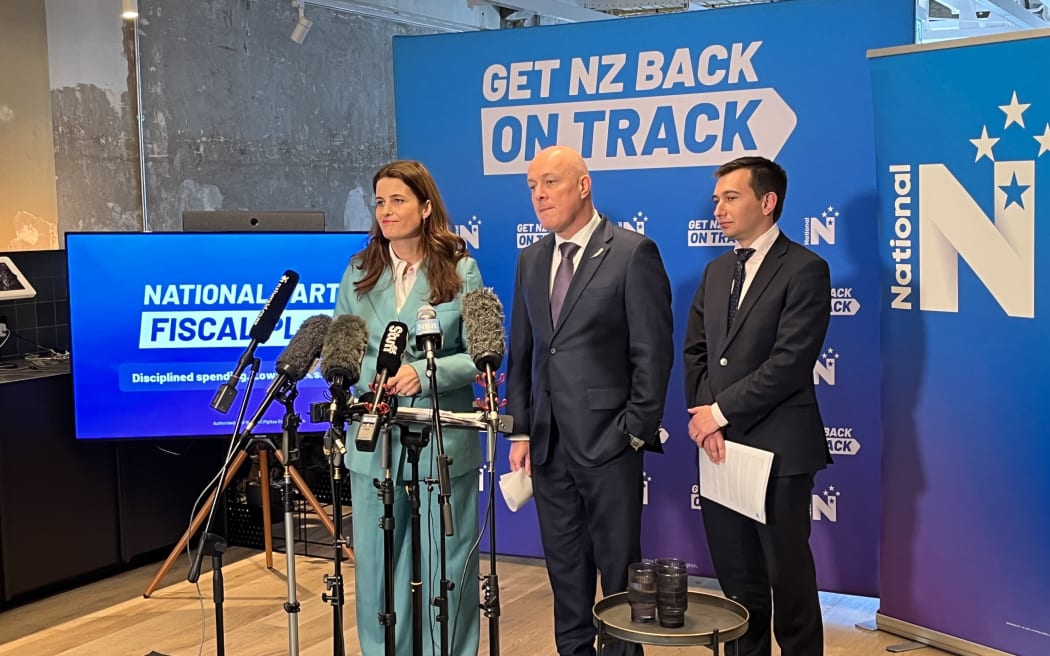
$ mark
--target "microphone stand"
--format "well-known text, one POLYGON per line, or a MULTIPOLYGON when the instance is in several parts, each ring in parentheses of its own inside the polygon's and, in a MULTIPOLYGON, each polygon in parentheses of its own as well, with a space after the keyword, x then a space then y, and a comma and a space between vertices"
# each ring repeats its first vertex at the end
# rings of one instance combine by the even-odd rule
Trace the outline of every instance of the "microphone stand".
MULTIPOLYGON (((481 607, 489 622, 489 656, 498 656, 500 649, 500 595, 496 561, 496 512, 493 506, 489 515, 489 574, 481 578, 484 595, 481 607)), ((485 389, 485 418, 487 438, 488 480, 490 503, 496 489, 496 477, 494 463, 496 453, 496 428, 498 421, 499 400, 496 387, 498 383, 490 363, 485 363, 485 371, 483 376, 485 389)))
MULTIPOLYGON (((296 585, 294 552, 293 507, 291 468, 298 458, 299 448, 297 429, 301 422, 299 415, 294 410, 294 401, 298 394, 297 387, 294 383, 284 394, 279 394, 278 398, 285 408, 285 413, 282 425, 283 483, 285 543, 287 578, 287 600, 283 606, 288 615, 289 637, 289 656, 299 656, 298 616, 300 605, 296 596, 296 585)), ((263 481, 262 485, 268 485, 268 481, 263 481)))
MULTIPOLYGON (((455 586, 447 577, 447 569, 446 538, 455 535, 450 504, 451 489, 449 467, 453 463, 444 450, 436 375, 437 366, 432 349, 427 349, 426 375, 429 381, 431 404, 433 416, 432 426, 437 454, 439 501, 441 512, 440 524, 441 528, 440 543, 440 593, 431 603, 438 609, 437 620, 440 626, 440 656, 449 656, 448 636, 448 594, 455 586)), ((428 485, 433 484, 434 480, 428 479, 428 485)))
POLYGON ((412 609, 412 652, 414 656, 422 656, 423 623, 422 588, 422 566, 421 557, 422 553, 419 472, 419 462, 421 451, 428 445, 430 428, 426 425, 418 432, 412 432, 407 424, 398 424, 401 430, 401 442, 407 450, 407 459, 411 466, 410 478, 406 483, 406 493, 410 503, 412 563, 411 595, 412 609))
POLYGON ((378 615, 379 623, 385 627, 385 656, 395 656, 395 639, 396 612, 394 602, 394 527, 395 521, 393 512, 394 500, 394 490, 391 459, 390 428, 386 422, 380 419, 381 459, 384 476, 383 480, 376 479, 372 482, 378 491, 378 497, 383 501, 384 511, 380 523, 384 536, 384 609, 378 615))
POLYGON ((337 409, 338 400, 332 399, 331 426, 324 436, 324 451, 329 457, 330 476, 333 504, 333 521, 335 528, 334 543, 333 575, 324 575, 324 581, 327 592, 322 594, 322 600, 332 605, 333 615, 333 656, 343 656, 345 652, 343 625, 344 586, 341 572, 342 560, 342 550, 346 542, 342 536, 342 505, 341 501, 342 459, 346 451, 344 422, 346 418, 343 412, 337 409))
MULTIPOLYGON (((216 629, 216 656, 225 656, 223 602, 224 604, 224 583, 222 575, 222 554, 227 550, 227 542, 220 536, 210 532, 221 491, 222 482, 225 478, 230 459, 227 457, 216 479, 216 489, 211 501, 211 506, 198 543, 198 549, 194 554, 187 577, 188 582, 196 584, 199 579, 203 556, 207 554, 212 556, 213 600, 215 607, 216 629)), ((247 405, 256 377, 261 366, 261 359, 253 356, 246 394, 242 400, 235 426, 231 447, 240 440, 239 428, 244 417, 247 405)))

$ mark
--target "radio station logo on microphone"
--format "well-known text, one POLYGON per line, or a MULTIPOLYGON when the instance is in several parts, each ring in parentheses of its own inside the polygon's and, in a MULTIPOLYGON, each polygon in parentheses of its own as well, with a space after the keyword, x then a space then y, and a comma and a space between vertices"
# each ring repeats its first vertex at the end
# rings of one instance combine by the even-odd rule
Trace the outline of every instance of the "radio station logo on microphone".
POLYGON ((687 232, 687 247, 721 247, 732 246, 735 242, 725 236, 716 219, 709 218, 707 219, 694 219, 689 221, 687 232))
POLYGON ((838 517, 838 503, 840 492, 834 485, 830 485, 820 494, 813 494, 811 501, 811 517, 812 521, 819 521, 826 520, 832 523, 837 523, 838 517))
POLYGON ((523 249, 531 245, 548 234, 548 231, 538 222, 536 223, 519 223, 517 227, 516 244, 518 249, 523 249))
POLYGON ((476 215, 472 215, 465 225, 461 224, 454 225, 454 233, 465 241, 467 245, 475 250, 481 250, 479 228, 482 222, 476 215))
POLYGON ((836 455, 852 456, 857 454, 861 447, 861 443, 853 435, 854 427, 830 427, 826 426, 825 430, 827 445, 831 454, 836 455))
POLYGON ((398 347, 398 342, 403 335, 405 331, 401 324, 392 323, 388 325, 383 337, 382 350, 385 353, 397 357, 402 356, 398 347))
POLYGON ((645 226, 649 219, 647 215, 643 212, 639 210, 632 219, 626 221, 622 221, 618 224, 621 228, 644 235, 645 233, 645 226))
POLYGON ((859 300, 855 298, 852 287, 836 287, 831 289, 831 316, 852 316, 856 315, 860 308, 860 304, 859 300))
POLYGON ((819 355, 813 370, 813 381, 814 385, 818 385, 822 382, 830 386, 836 386, 836 381, 837 361, 840 353, 829 347, 819 355))
POLYGON ((830 205, 821 212, 819 217, 804 217, 804 244, 814 246, 824 243, 831 245, 835 245, 835 226, 840 212, 830 205))
POLYGON ((975 275, 964 277, 981 285, 963 284, 964 303, 979 297, 970 290, 987 291, 1008 317, 1035 318, 1035 229, 1037 184, 1036 165, 1050 153, 1050 94, 1045 86, 1015 89, 998 104, 963 109, 971 118, 971 133, 952 136, 951 143, 935 144, 944 153, 959 152, 963 155, 945 159, 943 155, 921 162, 891 163, 879 185, 892 190, 892 206, 886 205, 884 213, 892 223, 887 252, 894 275, 890 287, 890 309, 959 313, 960 300, 960 268, 964 262, 975 275))

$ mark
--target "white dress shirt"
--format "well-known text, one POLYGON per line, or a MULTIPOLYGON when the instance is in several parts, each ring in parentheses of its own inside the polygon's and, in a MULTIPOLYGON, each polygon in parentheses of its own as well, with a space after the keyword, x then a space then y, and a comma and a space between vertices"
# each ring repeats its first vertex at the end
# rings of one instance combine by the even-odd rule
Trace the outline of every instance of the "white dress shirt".
POLYGON ((408 296, 412 290, 415 284, 420 266, 420 263, 410 264, 406 261, 398 258, 391 245, 388 246, 392 264, 392 273, 394 280, 396 308, 399 314, 408 296))

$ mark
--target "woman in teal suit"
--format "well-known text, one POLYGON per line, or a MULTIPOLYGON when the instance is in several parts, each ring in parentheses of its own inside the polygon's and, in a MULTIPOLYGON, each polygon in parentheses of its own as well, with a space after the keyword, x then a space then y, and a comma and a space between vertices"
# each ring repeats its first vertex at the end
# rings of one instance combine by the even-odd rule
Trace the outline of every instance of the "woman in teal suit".
MULTIPOLYGON (((417 312, 424 303, 434 306, 443 332, 442 348, 435 353, 440 409, 466 412, 473 407, 476 368, 467 353, 461 314, 461 295, 483 285, 476 261, 467 254, 465 242, 450 230, 447 212, 432 176, 419 161, 396 161, 381 168, 375 175, 376 217, 367 246, 352 257, 340 286, 335 314, 356 314, 368 324, 368 342, 357 387, 359 397, 373 381, 380 338, 388 323, 397 320, 409 326, 408 346, 402 367, 388 379, 388 392, 398 396, 399 407, 432 407, 424 353, 415 347, 414 325, 417 312)), ((479 625, 478 556, 472 549, 478 529, 478 470, 481 460, 480 440, 477 431, 443 429, 443 445, 449 457, 454 535, 446 539, 447 577, 456 587, 448 596, 450 654, 476 656, 478 649, 479 625)), ((383 535, 378 523, 384 512, 372 480, 384 478, 380 449, 363 453, 351 447, 346 456, 352 490, 357 630, 363 655, 368 656, 384 654, 384 629, 376 617, 384 608, 383 535)), ((391 432, 391 461, 394 480, 396 653, 412 653, 410 505, 403 484, 412 474, 396 426, 391 432)), ((421 484, 423 637, 425 655, 439 652, 436 610, 429 601, 440 593, 440 510, 436 485, 431 492, 421 484)), ((438 478, 433 439, 420 455, 420 478, 438 478)))

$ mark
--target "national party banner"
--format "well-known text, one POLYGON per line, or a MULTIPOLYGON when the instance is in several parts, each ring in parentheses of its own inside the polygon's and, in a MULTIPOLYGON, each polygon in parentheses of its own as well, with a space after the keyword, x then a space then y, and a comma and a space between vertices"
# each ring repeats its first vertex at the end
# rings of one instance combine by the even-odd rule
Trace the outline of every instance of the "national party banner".
POLYGON ((997 40, 874 53, 871 63, 876 124, 880 238, 884 452, 880 625, 950 647, 981 645, 985 650, 959 653, 1006 653, 1032 656, 1050 653, 1050 475, 1050 404, 1046 403, 1045 373, 1050 367, 1047 321, 1050 316, 1050 235, 1047 230, 1050 183, 1050 86, 1033 62, 1050 62, 1050 31, 1044 29, 997 40))
MULTIPOLYGON (((909 0, 797 0, 792 2, 525 29, 395 38, 395 87, 399 157, 421 160, 434 173, 461 236, 478 259, 484 279, 510 308, 517 252, 545 235, 532 209, 525 171, 537 151, 554 143, 576 147, 588 161, 597 209, 624 228, 644 233, 658 244, 672 282, 676 352, 681 352, 687 312, 705 264, 730 248, 713 217, 713 170, 737 156, 762 154, 785 165, 790 183, 780 229, 830 262, 834 289, 828 301, 834 314, 825 347, 813 371, 835 465, 817 476, 812 502, 813 542, 822 589, 876 594, 881 444, 879 409, 879 283, 871 99, 866 50, 912 42, 915 4, 909 0)), ((692 574, 713 574, 700 519, 703 503, 697 492, 697 449, 688 437, 681 364, 672 373, 665 414, 665 455, 646 455, 642 550, 649 557, 675 556, 687 560, 692 574)), ((498 552, 517 555, 542 556, 534 505, 512 515, 496 495, 498 552)), ((506 472, 508 445, 501 439, 496 465, 506 472)))

